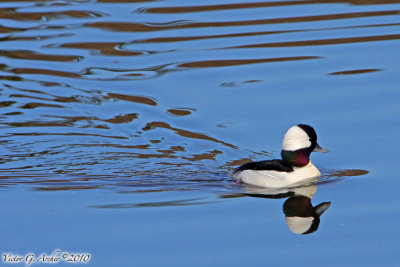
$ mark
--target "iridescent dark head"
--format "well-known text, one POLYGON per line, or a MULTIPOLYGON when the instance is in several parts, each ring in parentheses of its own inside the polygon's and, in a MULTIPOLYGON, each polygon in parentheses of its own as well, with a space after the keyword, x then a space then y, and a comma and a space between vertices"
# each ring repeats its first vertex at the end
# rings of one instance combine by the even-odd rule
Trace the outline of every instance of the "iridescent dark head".
POLYGON ((311 126, 303 124, 299 124, 290 128, 286 133, 283 140, 282 145, 282 149, 281 153, 282 159, 292 166, 300 167, 305 166, 309 163, 309 157, 312 151, 325 153, 329 151, 320 146, 317 142, 317 136, 315 130, 311 126))

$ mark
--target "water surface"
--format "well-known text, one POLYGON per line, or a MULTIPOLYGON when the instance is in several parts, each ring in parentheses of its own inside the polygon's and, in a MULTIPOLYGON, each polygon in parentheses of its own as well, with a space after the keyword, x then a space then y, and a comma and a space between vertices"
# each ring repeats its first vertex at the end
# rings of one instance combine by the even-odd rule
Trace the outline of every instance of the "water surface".
POLYGON ((398 70, 400 66, 400 1, 269 1, 249 2, 219 1, 99 1, 31 1, 1 2, 0 7, 0 143, 0 195, 3 205, 1 253, 12 252, 19 255, 49 253, 55 250, 92 253, 91 266, 223 265, 228 266, 258 265, 268 263, 281 266, 308 265, 400 266, 397 248, 399 211, 397 186, 397 170, 400 103, 398 70), (321 215, 318 229, 307 235, 295 234, 286 223, 285 214, 292 192, 264 192, 267 197, 251 194, 242 186, 234 184, 229 172, 246 161, 279 158, 282 136, 289 127, 299 123, 314 125, 321 145, 332 152, 312 156, 313 162, 321 169, 323 177, 313 188, 310 200, 304 199, 299 202, 312 208, 330 201, 330 207, 321 215))

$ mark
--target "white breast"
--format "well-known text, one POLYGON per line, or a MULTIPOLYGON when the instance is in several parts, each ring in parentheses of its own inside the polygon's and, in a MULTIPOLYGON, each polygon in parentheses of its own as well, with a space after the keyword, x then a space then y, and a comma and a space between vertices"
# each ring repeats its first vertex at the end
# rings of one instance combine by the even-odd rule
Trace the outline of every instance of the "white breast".
POLYGON ((283 187, 292 186, 296 183, 312 178, 319 177, 321 174, 319 170, 310 162, 309 164, 303 167, 294 167, 294 171, 290 172, 284 172, 265 170, 266 171, 254 170, 244 170, 240 172, 235 174, 234 177, 247 184, 264 187, 271 187, 276 188, 283 187))

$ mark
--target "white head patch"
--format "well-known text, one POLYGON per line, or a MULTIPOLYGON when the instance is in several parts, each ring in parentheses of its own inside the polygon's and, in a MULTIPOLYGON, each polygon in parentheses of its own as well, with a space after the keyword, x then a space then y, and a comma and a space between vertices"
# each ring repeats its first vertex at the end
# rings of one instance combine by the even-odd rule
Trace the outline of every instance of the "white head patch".
POLYGON ((310 147, 311 145, 310 137, 308 135, 303 129, 298 126, 292 126, 286 133, 283 140, 282 145, 283 150, 289 151, 293 151, 304 148, 310 147))

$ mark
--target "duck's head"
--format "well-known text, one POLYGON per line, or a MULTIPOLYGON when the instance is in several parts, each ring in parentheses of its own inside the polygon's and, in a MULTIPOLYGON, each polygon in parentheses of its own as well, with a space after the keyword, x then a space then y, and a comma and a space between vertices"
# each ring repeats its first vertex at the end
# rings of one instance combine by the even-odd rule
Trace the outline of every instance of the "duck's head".
POLYGON ((282 144, 282 149, 281 153, 282 159, 292 166, 300 167, 305 166, 309 163, 309 157, 312 151, 325 153, 330 152, 322 147, 317 143, 317 136, 315 130, 311 126, 303 124, 298 124, 300 125, 293 126, 287 131, 284 137, 282 144))

